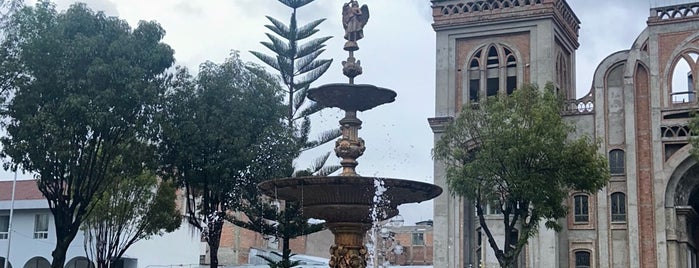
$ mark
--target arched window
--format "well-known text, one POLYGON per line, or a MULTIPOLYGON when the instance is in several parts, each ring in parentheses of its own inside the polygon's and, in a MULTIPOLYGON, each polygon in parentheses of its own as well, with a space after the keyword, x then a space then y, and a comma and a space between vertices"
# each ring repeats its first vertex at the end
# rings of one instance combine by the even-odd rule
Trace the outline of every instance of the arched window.
POLYGON ((514 91, 517 86, 517 78, 518 68, 517 58, 512 49, 500 44, 489 44, 475 51, 469 60, 468 65, 468 97, 471 102, 478 102, 482 96, 492 96, 496 95, 500 92, 510 94, 514 91))
POLYGON ((574 203, 574 222, 577 223, 585 223, 589 222, 589 209, 588 196, 583 194, 578 194, 573 197, 574 203))
POLYGON ((71 259, 65 266, 65 268, 94 268, 95 266, 90 260, 84 257, 80 256, 71 259))
POLYGON ((24 268, 50 268, 50 262, 46 259, 42 257, 39 256, 31 258, 26 264, 25 262, 24 268))
POLYGON ((487 58, 486 83, 486 96, 492 96, 496 95, 500 87, 499 78, 499 72, 500 62, 498 50, 495 46, 491 46, 488 50, 487 58))
MULTIPOLYGON (((0 268, 4 268, 5 259, 4 257, 0 257, 0 268)), ((8 268, 12 268, 13 267, 11 263, 8 260, 8 268)))
POLYGON ((697 76, 697 59, 699 58, 699 54, 695 52, 686 52, 679 57, 672 68, 671 87, 671 97, 672 103, 688 103, 696 101, 696 79, 693 78, 697 76))
POLYGON ((577 251, 574 253, 575 261, 575 268, 590 268, 591 266, 591 256, 590 252, 586 251, 577 251))
POLYGON ((610 173, 613 175, 621 175, 625 174, 625 160, 624 151, 619 149, 614 149, 609 152, 609 161, 610 173))
POLYGON ((556 63, 556 91, 559 95, 568 98, 567 93, 570 89, 569 76, 569 69, 567 61, 567 57, 564 56, 563 52, 559 52, 557 56, 556 63))
POLYGON ((621 192, 616 192, 611 194, 611 222, 626 222, 626 201, 625 194, 621 192))

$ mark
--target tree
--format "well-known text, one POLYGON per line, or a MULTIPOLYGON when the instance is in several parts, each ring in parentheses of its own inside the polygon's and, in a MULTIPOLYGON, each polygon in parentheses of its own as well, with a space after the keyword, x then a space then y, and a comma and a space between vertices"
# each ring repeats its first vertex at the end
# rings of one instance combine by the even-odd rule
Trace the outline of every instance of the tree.
POLYGON ((141 240, 175 231, 181 225, 182 217, 176 206, 175 186, 170 181, 160 182, 152 171, 144 171, 141 175, 131 178, 113 178, 116 182, 103 194, 102 198, 93 201, 91 209, 96 212, 90 214, 84 221, 83 226, 86 236, 85 243, 86 251, 96 262, 98 268, 106 268, 111 266, 114 260, 121 258, 128 248, 135 243, 141 240))
POLYGON ((244 181, 249 177, 268 176, 269 172, 285 168, 276 161, 289 162, 290 157, 285 158, 290 140, 282 120, 284 112, 278 82, 260 67, 242 61, 236 52, 222 64, 207 62, 202 64, 195 80, 185 69, 179 69, 167 97, 161 120, 162 130, 159 147, 162 160, 162 177, 175 180, 185 191, 187 221, 200 231, 208 244, 212 268, 218 266, 217 255, 224 218, 229 211, 237 209, 239 193, 249 183, 244 181))
POLYGON ((2 155, 12 159, 4 167, 20 168, 36 174, 39 189, 47 200, 55 221, 56 245, 52 253, 52 268, 63 267, 67 248, 78 232, 83 221, 90 212, 90 203, 101 195, 111 184, 112 175, 118 172, 125 175, 140 171, 145 161, 154 157, 145 155, 148 151, 134 152, 149 146, 153 131, 152 120, 162 92, 163 73, 174 61, 172 48, 161 42, 165 32, 156 22, 141 22, 133 31, 125 21, 93 12, 83 4, 75 4, 63 12, 57 12, 54 5, 47 1, 40 1, 33 7, 24 7, 13 16, 6 30, 0 51, 0 73, 3 79, 3 91, 9 99, 2 110, 7 136, 2 138, 2 155), (128 159, 115 166, 114 160, 122 156, 140 156, 128 159))
POLYGON ((559 231, 561 227, 557 220, 567 214, 565 201, 571 191, 594 193, 606 185, 610 177, 605 156, 599 153, 597 143, 587 136, 572 137, 573 127, 561 117, 562 103, 554 92, 552 85, 547 85, 543 93, 534 85, 525 85, 510 96, 502 95, 494 96, 477 105, 464 107, 457 119, 448 126, 434 148, 434 158, 445 162, 448 186, 452 193, 466 197, 475 202, 478 221, 501 267, 512 267, 529 238, 536 234, 540 222, 545 220, 545 227, 559 231), (518 237, 505 235, 504 244, 498 245, 484 216, 484 206, 489 203, 494 204, 502 212, 505 234, 518 233, 518 237))
MULTIPOLYGON (((264 26, 275 34, 267 33, 270 42, 260 42, 276 55, 269 55, 254 51, 250 52, 267 65, 279 72, 284 86, 286 98, 286 126, 293 131, 294 136, 296 156, 305 151, 315 148, 339 137, 341 133, 338 128, 321 132, 317 139, 309 139, 311 127, 310 116, 326 108, 314 102, 307 102, 306 95, 310 85, 326 72, 332 63, 332 59, 317 59, 325 50, 325 42, 332 37, 322 37, 300 43, 320 31, 316 28, 326 19, 318 19, 302 26, 298 25, 296 15, 298 9, 314 1, 312 0, 278 0, 283 4, 292 9, 290 21, 288 25, 267 15, 271 25, 264 26)), ((291 253, 289 242, 294 238, 323 230, 323 224, 310 224, 301 211, 300 204, 286 201, 282 207, 273 206, 256 187, 257 183, 274 177, 259 177, 248 187, 247 196, 243 197, 246 201, 240 211, 247 217, 229 219, 232 223, 269 237, 274 237, 282 240, 282 252, 280 261, 267 260, 274 267, 291 267, 295 265, 290 261, 291 253)), ((326 176, 338 170, 341 166, 325 164, 330 156, 329 152, 318 157, 310 167, 288 173, 284 176, 304 176, 309 175, 326 176)))

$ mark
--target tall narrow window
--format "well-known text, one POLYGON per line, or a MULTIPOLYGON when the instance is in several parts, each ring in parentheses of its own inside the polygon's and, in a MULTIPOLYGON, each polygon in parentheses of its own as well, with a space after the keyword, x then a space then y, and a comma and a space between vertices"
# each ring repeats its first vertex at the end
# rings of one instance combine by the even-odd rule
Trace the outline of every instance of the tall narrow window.
POLYGON ((500 76, 499 71, 500 63, 499 56, 496 46, 491 46, 488 51, 487 64, 487 69, 486 76, 487 74, 486 87, 486 96, 492 96, 497 95, 500 88, 499 77, 500 76))
POLYGON ((563 97, 568 98, 567 93, 570 87, 568 69, 568 64, 565 56, 563 52, 559 52, 557 57, 556 64, 556 90, 559 95, 563 97))
POLYGON ((0 216, 0 239, 8 239, 9 233, 9 216, 0 216))
POLYGON ((480 80, 480 63, 479 59, 480 55, 480 51, 472 58, 469 68, 469 78, 470 76, 469 83, 469 100, 472 102, 479 102, 480 80))
POLYGON ((625 194, 620 192, 616 192, 611 194, 611 222, 626 222, 626 205, 625 194))
POLYGON ((609 152, 609 159, 610 173, 613 175, 621 175, 625 174, 625 163, 624 150, 614 149, 609 152))
POLYGON ((48 226, 49 218, 48 214, 36 214, 35 216, 34 229, 34 239, 47 239, 48 237, 48 226))
POLYGON ((577 251, 574 253, 575 257, 575 268, 590 268, 591 266, 591 262, 590 253, 586 251, 577 251))
POLYGON ((517 86, 517 65, 516 58, 513 52, 507 48, 503 48, 505 54, 506 60, 506 70, 505 68, 506 76, 506 93, 509 95, 513 93, 517 86))
POLYGON ((589 209, 588 196, 586 195, 580 194, 574 196, 574 222, 577 223, 585 223, 589 222, 589 209))

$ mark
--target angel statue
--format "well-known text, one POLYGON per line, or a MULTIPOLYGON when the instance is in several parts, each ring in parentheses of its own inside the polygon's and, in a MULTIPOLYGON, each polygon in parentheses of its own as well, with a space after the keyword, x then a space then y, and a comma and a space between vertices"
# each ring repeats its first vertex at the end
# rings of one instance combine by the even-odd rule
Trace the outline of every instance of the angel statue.
POLYGON ((369 12, 368 8, 366 4, 361 6, 361 8, 356 0, 352 0, 343 5, 343 24, 345 31, 344 39, 348 40, 345 46, 346 49, 348 46, 357 47, 356 41, 363 38, 363 28, 366 24, 369 18, 369 12))

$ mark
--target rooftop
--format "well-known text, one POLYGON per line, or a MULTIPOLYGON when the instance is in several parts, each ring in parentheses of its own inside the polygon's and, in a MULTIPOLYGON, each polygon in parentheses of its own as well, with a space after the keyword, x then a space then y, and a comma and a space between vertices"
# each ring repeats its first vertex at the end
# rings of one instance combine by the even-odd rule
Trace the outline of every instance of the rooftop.
MULTIPOLYGON (((16 185, 15 194, 15 200, 41 200, 45 199, 42 194, 38 189, 36 180, 18 180, 16 185)), ((12 196, 12 187, 13 181, 0 181, 0 201, 7 201, 11 200, 12 196)))

